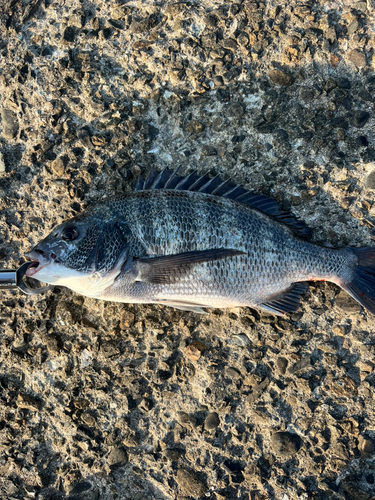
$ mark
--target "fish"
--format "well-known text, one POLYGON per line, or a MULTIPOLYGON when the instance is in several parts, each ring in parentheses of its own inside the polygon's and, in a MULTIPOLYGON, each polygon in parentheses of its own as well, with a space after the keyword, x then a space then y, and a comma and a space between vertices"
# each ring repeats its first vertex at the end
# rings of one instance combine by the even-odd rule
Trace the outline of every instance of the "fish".
POLYGON ((64 286, 84 296, 123 303, 160 304, 187 311, 202 313, 211 308, 251 307, 281 316, 297 310, 310 281, 321 280, 333 282, 347 292, 369 312, 375 315, 375 248, 335 248, 320 246, 310 242, 312 232, 304 222, 282 208, 276 201, 265 195, 250 191, 232 181, 207 174, 201 176, 194 172, 184 176, 177 170, 166 168, 159 173, 152 169, 146 178, 139 177, 133 191, 98 202, 74 217, 58 225, 25 256, 33 262, 25 274, 46 283, 64 286))

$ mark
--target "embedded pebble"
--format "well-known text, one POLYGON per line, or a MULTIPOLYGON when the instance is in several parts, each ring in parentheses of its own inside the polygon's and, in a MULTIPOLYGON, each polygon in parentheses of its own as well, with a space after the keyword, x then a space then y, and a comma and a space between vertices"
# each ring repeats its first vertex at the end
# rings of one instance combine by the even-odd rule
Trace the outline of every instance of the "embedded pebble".
POLYGON ((165 451, 164 449, 163 455, 168 459, 172 461, 177 461, 183 456, 183 452, 180 450, 170 449, 166 449, 165 451))
POLYGON ((276 361, 276 365, 281 374, 285 374, 288 365, 288 361, 285 357, 279 356, 276 361))
POLYGON ((1 108, 0 111, 4 136, 9 139, 13 139, 16 135, 18 131, 19 127, 19 123, 15 112, 9 109, 1 108))
POLYGON ((220 424, 220 419, 217 413, 216 412, 212 412, 207 416, 205 420, 204 425, 205 430, 210 431, 216 429, 220 424))
POLYGON ((370 454, 374 453, 375 449, 375 446, 373 442, 369 439, 362 436, 360 436, 358 440, 358 448, 361 453, 367 455, 365 454, 370 454))
POLYGON ((375 170, 374 169, 368 176, 366 180, 366 186, 368 189, 375 190, 375 170))
POLYGON ((127 456, 125 451, 121 448, 115 448, 113 449, 112 449, 107 459, 108 464, 112 467, 118 467, 126 464, 127 460, 127 456))
POLYGON ((178 423, 184 427, 191 428, 192 428, 196 427, 197 423, 196 418, 192 415, 187 414, 186 412, 180 411, 178 412, 177 413, 177 419, 178 423))
POLYGON ((4 173, 6 171, 4 159, 3 155, 0 151, 0 173, 4 173))
POLYGON ((348 59, 358 68, 362 68, 366 66, 366 58, 364 53, 357 50, 352 50, 348 55, 348 59))
POLYGON ((296 434, 288 432, 277 432, 272 435, 271 439, 272 445, 272 451, 277 455, 284 457, 290 457, 296 454, 301 447, 303 443, 301 438, 296 434))
POLYGON ((55 159, 51 164, 51 169, 53 173, 54 174, 60 177, 61 176, 65 173, 65 167, 63 161, 60 159, 55 159))
POLYGON ((250 342, 249 338, 244 334, 238 334, 240 335, 236 335, 231 338, 233 344, 237 346, 243 347, 247 346, 250 342))
POLYGON ((236 368, 232 367, 226 367, 225 370, 226 375, 230 378, 235 380, 240 378, 241 376, 241 374, 236 368))
POLYGON ((198 477, 195 472, 185 469, 179 469, 177 472, 177 478, 176 476, 177 483, 179 487, 183 494, 191 496, 194 498, 200 497, 200 496, 205 494, 206 488, 204 484, 198 477))
POLYGON ((272 82, 278 85, 283 86, 289 86, 293 83, 293 79, 290 75, 279 70, 273 70, 269 73, 269 77, 272 82))
POLYGON ((205 125, 202 123, 196 120, 192 120, 186 127, 186 131, 189 133, 195 134, 199 134, 203 132, 205 128, 205 125))

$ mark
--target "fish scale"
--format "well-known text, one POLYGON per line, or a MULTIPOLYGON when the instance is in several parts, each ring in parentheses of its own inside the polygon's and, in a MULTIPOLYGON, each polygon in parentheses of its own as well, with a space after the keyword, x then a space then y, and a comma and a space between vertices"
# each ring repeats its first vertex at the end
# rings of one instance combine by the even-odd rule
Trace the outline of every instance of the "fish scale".
POLYGON ((38 262, 38 266, 28 269, 27 273, 47 283, 64 285, 79 293, 92 297, 120 302, 157 303, 199 312, 208 307, 253 306, 279 315, 298 309, 300 297, 307 288, 305 281, 325 279, 334 282, 346 290, 369 311, 375 314, 375 248, 331 249, 311 244, 306 238, 311 233, 304 223, 282 209, 273 199, 244 190, 232 182, 193 173, 185 177, 166 169, 158 174, 152 170, 146 180, 137 179, 137 191, 94 205, 76 217, 58 226, 29 253, 28 257, 38 262))

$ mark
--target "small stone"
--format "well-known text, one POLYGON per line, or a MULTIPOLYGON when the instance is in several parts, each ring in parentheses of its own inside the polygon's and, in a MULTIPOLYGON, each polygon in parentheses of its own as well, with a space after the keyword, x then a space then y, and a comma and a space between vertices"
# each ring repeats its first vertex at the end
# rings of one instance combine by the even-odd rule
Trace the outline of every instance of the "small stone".
POLYGON ((284 457, 290 457, 296 453, 301 447, 303 443, 301 438, 296 434, 288 432, 278 432, 273 434, 271 438, 272 445, 272 449, 275 454, 284 457))
POLYGON ((205 157, 208 156, 216 156, 218 153, 217 149, 213 146, 209 145, 203 145, 201 151, 201 155, 205 157))
POLYGON ((63 40, 68 43, 71 43, 75 41, 77 34, 77 28, 76 28, 73 26, 68 26, 65 30, 63 34, 63 40))
POLYGON ((241 46, 247 46, 249 43, 249 37, 244 33, 240 33, 237 38, 237 43, 241 46))
POLYGON ((83 398, 78 398, 74 400, 73 401, 74 406, 78 409, 85 409, 89 407, 90 406, 90 402, 87 399, 83 398))
POLYGON ((52 173, 59 177, 61 177, 65 172, 65 167, 63 162, 60 158, 56 158, 51 164, 51 167, 52 173))
POLYGON ((368 189, 375 190, 375 170, 373 170, 368 176, 366 182, 366 188, 368 189))
POLYGON ((72 14, 69 19, 69 25, 78 28, 82 28, 84 25, 84 18, 82 15, 76 14, 72 14))
POLYGON ((285 374, 288 365, 288 361, 285 357, 279 356, 276 361, 276 365, 278 369, 281 374, 285 374))
POLYGON ((60 301, 56 307, 55 316, 57 323, 62 326, 67 326, 72 325, 75 321, 74 315, 71 307, 68 303, 64 301, 60 301))
POLYGON ((193 120, 187 125, 185 130, 189 133, 195 134, 199 134, 203 132, 205 128, 205 125, 200 122, 196 120, 193 120))
POLYGON ((234 335, 232 338, 232 343, 237 346, 242 347, 244 347, 250 344, 250 341, 248 337, 244 334, 240 334, 238 335, 234 335))
POLYGON ((117 21, 124 18, 126 14, 122 9, 118 8, 119 9, 115 9, 112 13, 112 19, 116 21, 117 21))
POLYGON ((163 453, 164 456, 168 459, 172 461, 177 461, 182 457, 183 453, 182 451, 178 450, 170 449, 166 449, 163 453))
POLYGON ((3 129, 3 134, 6 138, 11 139, 15 137, 18 131, 19 126, 17 117, 15 112, 11 110, 2 107, 0 112, 2 121, 3 129))
POLYGON ((98 31, 100 28, 100 19, 98 17, 94 17, 90 20, 90 24, 93 30, 98 31))
POLYGON ((334 43, 337 39, 336 32, 334 27, 329 27, 325 32, 325 36, 328 41, 332 43, 334 43))
POLYGON ((210 431, 216 429, 220 424, 220 420, 218 414, 215 412, 211 412, 206 418, 204 425, 205 430, 210 431))
POLYGON ((153 126, 154 125, 149 124, 148 127, 148 131, 147 135, 149 140, 152 141, 158 136, 160 132, 158 128, 153 126))
POLYGON ((365 54, 357 50, 352 50, 348 55, 348 59, 358 68, 362 68, 366 66, 366 61, 365 54))
POLYGON ((293 83, 293 79, 291 76, 284 72, 279 70, 271 70, 268 75, 271 81, 276 84, 282 86, 289 86, 293 83))
POLYGON ((335 300, 335 304, 338 308, 347 313, 354 314, 356 314, 361 311, 361 307, 359 303, 358 303, 352 298, 344 291, 340 291, 340 293, 336 296, 335 300))
POLYGON ((231 50, 235 50, 237 49, 237 45, 236 41, 230 38, 228 38, 224 40, 223 43, 224 48, 231 50))
POLYGON ((196 361, 200 358, 202 353, 206 348, 205 344, 201 343, 203 342, 196 341, 191 344, 185 348, 185 353, 188 358, 192 361, 196 361))
POLYGON ((344 77, 343 78, 339 78, 336 83, 337 83, 337 87, 348 90, 351 89, 351 83, 349 79, 344 77))
POLYGON ((95 418, 88 412, 83 412, 81 415, 81 419, 85 424, 89 426, 93 426, 95 423, 95 418))
POLYGON ((369 439, 362 436, 359 436, 358 441, 358 448, 361 454, 371 454, 375 451, 375 447, 373 442, 369 439))
POLYGON ((136 447, 138 444, 138 442, 134 433, 130 432, 126 434, 125 435, 122 441, 123 444, 128 447, 136 447))
POLYGON ((197 476, 195 472, 185 469, 179 469, 177 472, 177 476, 176 480, 179 487, 183 494, 186 495, 191 496, 195 498, 204 495, 207 489, 204 484, 197 476))
POLYGON ((352 125, 357 128, 362 128, 368 121, 370 117, 370 113, 366 111, 355 111, 352 116, 351 121, 352 125))
POLYGON ((73 486, 73 487, 70 492, 70 494, 80 494, 89 490, 92 486, 92 484, 90 482, 86 481, 82 481, 73 486))
POLYGON ((346 129, 344 130, 348 129, 349 125, 347 120, 342 116, 337 116, 331 120, 331 126, 337 128, 346 129))
POLYGON ((31 396, 18 394, 16 402, 18 408, 26 409, 32 411, 38 411, 40 410, 42 405, 41 401, 32 397, 31 396))
POLYGON ((223 78, 225 83, 229 83, 230 82, 236 78, 241 74, 241 72, 240 68, 236 67, 233 67, 228 71, 223 74, 223 78))
POLYGON ((154 18, 150 17, 146 18, 139 21, 133 20, 130 25, 129 29, 131 33, 142 33, 150 30, 155 26, 156 22, 154 18))
POLYGON ((222 77, 220 76, 214 76, 213 78, 213 82, 215 86, 215 87, 219 87, 224 85, 224 81, 222 77))
POLYGON ((135 320, 135 315, 133 312, 126 310, 121 313, 120 322, 120 328, 121 330, 125 330, 127 329, 134 324, 135 320))
POLYGON ((214 28, 215 28, 218 22, 218 20, 216 16, 212 14, 207 14, 209 15, 206 15, 204 20, 207 27, 214 28))
POLYGON ((92 144, 96 147, 101 147, 105 145, 107 141, 103 135, 96 134, 92 136, 91 139, 92 144))
POLYGON ((6 171, 5 164, 3 156, 3 155, 0 151, 0 174, 5 172, 6 171))
POLYGON ((358 21, 354 20, 348 27, 347 30, 348 34, 353 34, 358 29, 359 25, 358 21))
POLYGON ((310 356, 306 356, 304 357, 295 363, 289 368, 289 372, 290 374, 294 374, 302 370, 307 367, 310 367, 311 361, 311 360, 310 356))
POLYGON ((211 34, 210 35, 206 35, 201 37, 201 45, 206 48, 216 48, 216 37, 211 34))
POLYGON ((193 416, 185 412, 180 411, 178 412, 177 413, 177 420, 180 425, 186 428, 192 428, 196 427, 197 423, 196 418, 193 416))
POLYGON ((241 377, 241 373, 235 368, 231 367, 227 367, 226 366, 225 371, 226 376, 230 378, 235 380, 240 378, 241 377))
POLYGON ((107 461, 110 467, 112 468, 122 466, 126 464, 127 460, 127 456, 125 451, 120 447, 113 449, 108 456, 107 461))

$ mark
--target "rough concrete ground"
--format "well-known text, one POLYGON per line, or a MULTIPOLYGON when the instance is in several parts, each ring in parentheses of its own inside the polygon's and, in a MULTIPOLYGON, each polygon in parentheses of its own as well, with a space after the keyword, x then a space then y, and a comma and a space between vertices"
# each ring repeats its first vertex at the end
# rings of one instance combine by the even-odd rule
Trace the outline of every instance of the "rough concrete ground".
MULTIPOLYGON (((181 165, 182 172, 213 171, 275 198, 314 228, 314 241, 335 246, 374 246, 375 231, 374 60, 375 33, 374 2, 338 1, 152 1, 0 0, 0 263, 2 268, 19 266, 25 252, 54 226, 96 200, 129 189, 136 176, 150 168, 181 165)), ((299 312, 281 319, 248 309, 215 310, 204 316, 153 306, 120 305, 83 298, 63 288, 32 298, 17 292, 1 292, 0 329, 0 497, 8 500, 34 498, 40 500, 184 499, 193 498, 270 500, 319 499, 369 500, 375 497, 374 318, 332 284, 312 284, 299 312)))

